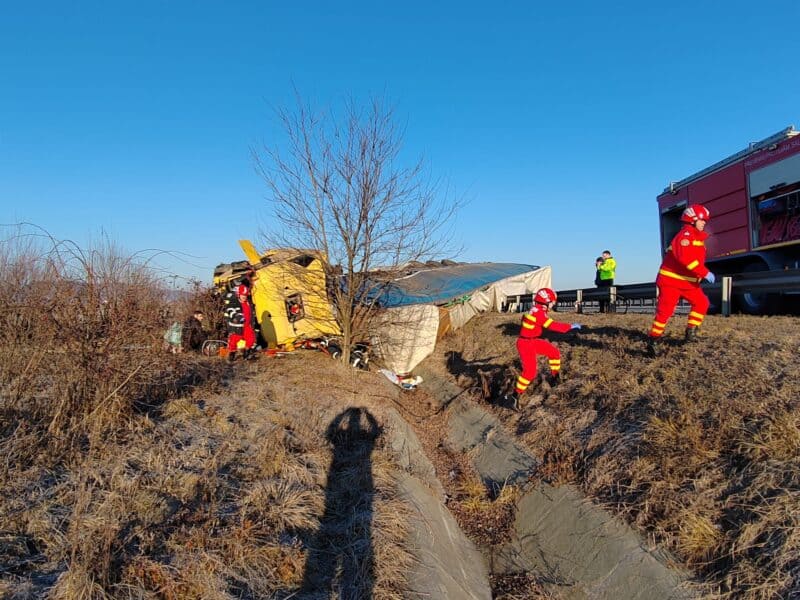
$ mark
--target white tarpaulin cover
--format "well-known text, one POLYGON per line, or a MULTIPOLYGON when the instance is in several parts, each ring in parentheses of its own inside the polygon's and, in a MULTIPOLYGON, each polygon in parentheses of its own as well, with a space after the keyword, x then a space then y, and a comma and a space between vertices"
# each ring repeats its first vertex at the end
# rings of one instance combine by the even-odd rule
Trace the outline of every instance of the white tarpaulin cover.
MULTIPOLYGON (((408 373, 434 350, 439 328, 439 308, 432 304, 415 304, 384 309, 379 323, 372 337, 372 349, 387 367, 398 374, 408 373)), ((499 311, 509 298, 535 293, 539 288, 552 286, 551 267, 547 266, 501 279, 469 295, 463 302, 447 308, 452 328, 457 329, 463 326, 476 314, 489 311, 499 311)))
POLYGON ((371 340, 372 350, 389 369, 399 374, 408 373, 427 356, 432 352, 435 346, 439 321, 439 310, 434 304, 418 304, 381 310, 380 321, 371 340))
POLYGON ((457 329, 463 326, 476 314, 489 311, 500 311, 507 298, 535 293, 539 288, 552 286, 552 271, 549 265, 536 270, 527 272, 500 280, 492 284, 484 290, 473 293, 467 302, 449 308, 450 318, 453 329, 457 329))

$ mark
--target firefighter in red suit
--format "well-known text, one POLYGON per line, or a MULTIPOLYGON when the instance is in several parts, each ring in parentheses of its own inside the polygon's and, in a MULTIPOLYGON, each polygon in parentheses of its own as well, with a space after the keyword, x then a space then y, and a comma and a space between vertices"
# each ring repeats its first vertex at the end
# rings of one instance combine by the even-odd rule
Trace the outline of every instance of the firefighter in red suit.
POLYGON ((709 300, 700 287, 700 282, 704 279, 714 284, 715 277, 705 265, 706 252, 705 241, 709 235, 704 229, 710 217, 709 211, 701 205, 693 203, 684 210, 681 217, 684 225, 671 242, 667 250, 656 279, 656 285, 659 293, 655 317, 648 335, 648 352, 652 357, 656 356, 658 343, 680 299, 684 298, 691 305, 685 334, 685 341, 692 341, 696 340, 697 330, 702 323, 709 307, 709 300))
POLYGON ((554 306, 557 299, 556 293, 551 288, 542 288, 534 296, 534 303, 529 312, 524 315, 519 336, 516 343, 522 366, 522 371, 517 379, 515 389, 513 393, 506 395, 506 401, 514 410, 518 410, 520 397, 534 380, 537 374, 537 359, 539 354, 547 356, 550 370, 549 382, 552 387, 558 383, 561 366, 561 355, 559 350, 551 343, 540 338, 544 330, 553 331, 561 333, 581 329, 581 325, 576 323, 570 324, 555 321, 548 316, 548 311, 554 306))
POLYGON ((244 358, 249 358, 251 349, 255 346, 256 339, 252 307, 249 300, 250 291, 247 285, 241 284, 224 297, 224 314, 228 331, 228 360, 235 360, 237 351, 241 351, 244 358))

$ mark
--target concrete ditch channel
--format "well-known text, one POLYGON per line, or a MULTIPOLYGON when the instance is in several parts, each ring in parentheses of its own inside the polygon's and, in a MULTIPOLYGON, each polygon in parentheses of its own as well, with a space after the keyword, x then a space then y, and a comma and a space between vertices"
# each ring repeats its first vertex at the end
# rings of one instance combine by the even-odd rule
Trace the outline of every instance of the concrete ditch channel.
POLYGON ((591 502, 573 485, 554 487, 542 482, 530 482, 539 462, 507 433, 498 419, 479 405, 463 397, 462 390, 435 374, 423 370, 426 392, 443 406, 447 404, 447 429, 442 432, 443 442, 451 451, 468 453, 479 476, 489 485, 513 484, 521 490, 511 531, 505 544, 480 549, 467 537, 445 505, 445 492, 413 429, 394 408, 389 411, 390 442, 406 470, 400 485, 403 495, 413 510, 411 544, 416 560, 410 576, 410 598, 468 599, 492 599, 489 576, 533 572, 552 597, 570 600, 598 599, 619 600, 681 599, 694 597, 687 588, 688 576, 669 563, 669 557, 645 545, 641 537, 624 522, 591 502))

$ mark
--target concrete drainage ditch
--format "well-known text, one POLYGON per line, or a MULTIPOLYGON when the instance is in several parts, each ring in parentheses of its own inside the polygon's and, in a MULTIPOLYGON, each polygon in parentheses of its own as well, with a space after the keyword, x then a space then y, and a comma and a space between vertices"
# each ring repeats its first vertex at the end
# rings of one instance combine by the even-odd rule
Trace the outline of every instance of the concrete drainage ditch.
POLYGON ((476 471, 485 482, 497 485, 514 484, 521 488, 512 529, 505 544, 479 549, 462 531, 444 504, 444 490, 412 427, 394 410, 390 411, 391 442, 407 471, 400 488, 414 510, 411 541, 417 562, 410 576, 411 598, 470 599, 489 599, 493 596, 488 575, 507 575, 517 573, 534 573, 552 596, 570 600, 597 599, 620 600, 680 599, 693 597, 686 587, 686 576, 668 563, 668 557, 646 547, 639 535, 621 520, 588 501, 577 488, 567 485, 556 488, 541 482, 529 483, 530 474, 537 468, 537 460, 516 443, 493 415, 475 403, 460 397, 461 390, 434 374, 423 373, 427 393, 443 404, 449 402, 447 431, 441 432, 445 442, 453 452, 469 452, 476 471))

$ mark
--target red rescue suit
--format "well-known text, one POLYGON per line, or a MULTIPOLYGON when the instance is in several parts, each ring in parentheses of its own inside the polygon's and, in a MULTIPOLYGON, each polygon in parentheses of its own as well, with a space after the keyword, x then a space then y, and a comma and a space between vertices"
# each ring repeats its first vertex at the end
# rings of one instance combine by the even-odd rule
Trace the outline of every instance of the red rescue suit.
POLYGON ((686 224, 673 239, 666 253, 656 279, 656 283, 659 293, 655 317, 649 335, 656 338, 662 336, 667 323, 673 314, 681 297, 687 300, 691 307, 688 319, 688 328, 694 328, 701 325, 709 307, 709 300, 700 287, 700 282, 708 275, 709 271, 705 264, 706 253, 705 242, 709 234, 704 231, 700 231, 692 225, 686 224))
POLYGON ((571 329, 570 324, 553 321, 547 314, 547 308, 540 304, 534 304, 530 311, 524 315, 519 337, 516 343, 522 365, 522 372, 517 379, 515 390, 518 395, 524 393, 537 374, 537 357, 541 354, 547 356, 551 373, 555 375, 559 373, 561 366, 561 353, 553 344, 540 338, 544 329, 564 333, 571 329))
POLYGON ((229 292, 224 299, 224 314, 228 331, 228 352, 234 352, 238 350, 247 350, 255 346, 256 339, 252 306, 246 296, 240 296, 233 292, 229 292))

